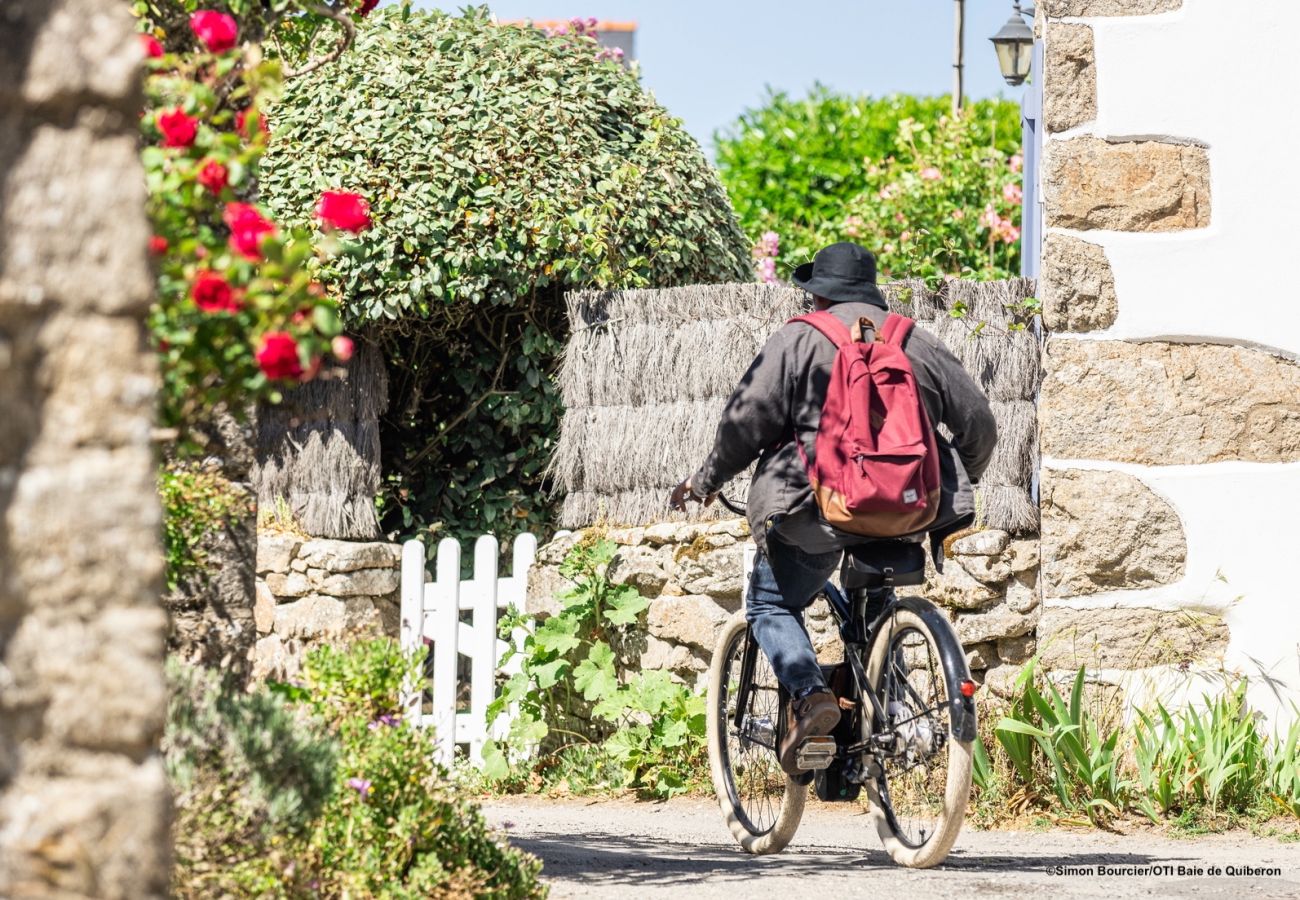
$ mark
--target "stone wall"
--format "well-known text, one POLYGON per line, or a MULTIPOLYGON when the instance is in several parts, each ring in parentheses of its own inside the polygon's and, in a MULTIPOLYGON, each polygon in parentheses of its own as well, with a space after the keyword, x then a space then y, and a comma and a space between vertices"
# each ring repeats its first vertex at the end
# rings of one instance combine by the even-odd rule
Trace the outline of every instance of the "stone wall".
POLYGON ((1252 679, 1251 703, 1286 720, 1300 695, 1295 636, 1300 630, 1300 611, 1285 563, 1292 554, 1294 499, 1300 495, 1300 331, 1290 300, 1257 262, 1290 254, 1290 210, 1300 199, 1300 175, 1261 166, 1260 160, 1288 157, 1300 134, 1291 118, 1262 130, 1251 123, 1278 120, 1255 85, 1289 75, 1290 37, 1300 26, 1300 7, 1282 0, 1252 4, 1250 29, 1238 27, 1236 6, 1196 0, 1045 0, 1037 6, 1045 46, 1043 187, 1047 227, 1041 283, 1048 342, 1041 396, 1043 609, 1038 638, 1045 665, 1064 670, 1084 663, 1127 690, 1138 705, 1186 693, 1188 680, 1225 670, 1252 679), (1258 62, 1250 71, 1203 73, 1203 59, 1241 55, 1258 62))
POLYGON ((0 393, 0 897, 145 898, 167 895, 169 790, 157 750, 167 701, 162 671, 167 619, 161 607, 161 520, 150 439, 157 377, 143 324, 154 284, 146 252, 145 183, 138 157, 141 54, 127 5, 116 0, 6 0, 0 11, 0 393))
MULTIPOLYGON (((642 528, 615 529, 600 532, 618 547, 606 573, 613 583, 633 585, 650 600, 644 633, 638 633, 621 654, 624 669, 665 669, 684 682, 703 685, 716 637, 731 614, 743 606, 743 576, 746 547, 752 547, 744 520, 735 519, 711 523, 661 523, 642 528)), ((1004 531, 985 530, 954 540, 942 575, 930 570, 926 586, 915 590, 937 603, 954 623, 975 677, 995 693, 1005 694, 1019 668, 1036 650, 1035 635, 1040 613, 1038 577, 1038 541, 1034 537, 1014 540, 1004 531)), ((586 532, 579 532, 556 539, 539 550, 537 563, 529 573, 526 611, 543 618, 558 610, 554 595, 567 584, 557 569, 569 550, 586 532)), ((834 623, 826 603, 818 601, 809 609, 805 624, 823 662, 837 662, 842 658, 834 623)))
POLYGON ((292 679, 299 671, 304 654, 316 645, 369 636, 398 637, 401 545, 378 542, 358 542, 308 538, 292 534, 264 532, 258 535, 256 563, 257 577, 253 618, 258 637, 251 653, 253 679, 292 679))

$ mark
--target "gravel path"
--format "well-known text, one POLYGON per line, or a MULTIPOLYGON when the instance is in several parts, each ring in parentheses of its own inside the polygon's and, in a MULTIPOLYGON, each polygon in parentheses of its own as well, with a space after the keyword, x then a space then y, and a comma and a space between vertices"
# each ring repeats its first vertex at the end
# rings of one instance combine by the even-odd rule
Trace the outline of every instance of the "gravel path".
POLYGON ((594 898, 725 897, 734 900, 859 897, 937 899, 1029 895, 1092 898, 1139 897, 1300 898, 1300 845, 1241 833, 1178 841, 1138 831, 1130 834, 1066 830, 1031 832, 965 830, 944 866, 926 871, 900 869, 885 855, 868 820, 857 809, 811 801, 792 845, 779 855, 757 858, 745 855, 732 841, 712 800, 679 799, 663 804, 611 801, 556 800, 528 797, 488 802, 483 808, 489 820, 509 833, 512 843, 542 858, 553 898, 594 898), (1173 873, 1100 873, 1100 867, 1161 868, 1173 866, 1173 873), (1280 869, 1280 875, 1226 874, 1230 866, 1280 869), (1056 874, 1057 866, 1083 871, 1056 874), (1177 874, 1179 866, 1203 872, 1177 874), (1216 865, 1224 874, 1210 875, 1216 865))

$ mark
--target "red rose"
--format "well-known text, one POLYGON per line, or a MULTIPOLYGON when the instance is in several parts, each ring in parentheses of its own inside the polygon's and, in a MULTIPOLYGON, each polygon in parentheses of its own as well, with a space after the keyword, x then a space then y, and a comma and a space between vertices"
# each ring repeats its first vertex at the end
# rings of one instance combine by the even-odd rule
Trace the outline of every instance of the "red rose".
POLYGON ((229 242, 231 248, 248 259, 257 260, 261 258, 261 243, 267 237, 276 233, 276 226, 264 217, 253 207, 247 204, 233 202, 226 205, 223 215, 223 220, 231 232, 229 242))
POLYGON ((151 34, 139 34, 137 35, 146 58, 159 58, 165 55, 164 47, 159 40, 151 34))
POLYGON ((190 26, 195 35, 211 53, 221 53, 231 49, 237 44, 238 26, 235 19, 229 15, 211 10, 202 10, 192 14, 190 18, 190 26))
POLYGON ((149 250, 153 255, 162 255, 169 249, 169 243, 167 239, 159 235, 154 235, 150 237, 148 244, 149 250))
POLYGON ((222 277, 210 272, 202 272, 197 275, 191 285, 191 295, 199 309, 207 313, 234 312, 240 308, 240 303, 229 283, 222 277))
POLYGON ((222 164, 214 160, 208 160, 198 173, 195 180, 213 195, 219 195, 228 185, 229 174, 227 168, 222 164))
POLYGON ((378 4, 380 0, 363 0, 357 12, 363 17, 368 15, 378 4))
MULTIPOLYGON (((251 138, 255 135, 249 133, 248 126, 248 114, 249 110, 245 109, 236 112, 235 120, 237 133, 246 138, 251 138)), ((258 112, 255 124, 256 130, 264 135, 268 133, 267 122, 266 117, 258 112)))
POLYGON ((348 362, 353 355, 354 351, 354 343, 352 339, 344 335, 339 335, 334 338, 331 343, 331 352, 336 359, 341 362, 348 362))
POLYGON ((316 209, 316 217, 326 224, 340 230, 358 233, 371 226, 368 203, 359 195, 354 193, 333 191, 326 191, 322 193, 316 209))
POLYGON ((256 354, 256 359, 260 368, 267 377, 273 379, 296 379, 303 374, 296 340, 287 332, 268 332, 263 337, 261 345, 256 354))
POLYGON ((171 110, 160 112, 156 118, 156 125, 162 133, 164 146, 182 148, 191 146, 194 142, 197 133, 198 119, 187 115, 179 106, 171 110))

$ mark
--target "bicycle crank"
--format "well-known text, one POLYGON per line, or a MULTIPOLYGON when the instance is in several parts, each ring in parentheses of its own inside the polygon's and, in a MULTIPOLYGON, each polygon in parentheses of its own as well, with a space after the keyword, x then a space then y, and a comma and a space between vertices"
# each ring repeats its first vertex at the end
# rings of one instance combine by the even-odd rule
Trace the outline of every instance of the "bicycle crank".
POLYGON ((796 764, 799 769, 806 770, 823 770, 829 767, 835 758, 836 748, 836 741, 831 735, 809 737, 801 744, 796 753, 796 764))

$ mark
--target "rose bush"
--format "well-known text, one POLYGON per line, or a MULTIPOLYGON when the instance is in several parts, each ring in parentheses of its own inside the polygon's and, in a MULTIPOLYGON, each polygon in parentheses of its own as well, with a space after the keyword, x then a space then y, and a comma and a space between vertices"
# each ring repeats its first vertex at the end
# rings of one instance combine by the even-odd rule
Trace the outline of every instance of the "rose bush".
POLYGON ((285 383, 316 376, 342 328, 335 304, 318 286, 315 274, 321 263, 351 248, 336 241, 319 247, 309 229, 281 227, 258 206, 257 170, 268 138, 262 107, 280 91, 286 63, 303 64, 310 47, 296 36, 309 21, 318 29, 334 15, 346 15, 356 4, 342 1, 325 8, 292 0, 238 0, 201 6, 192 0, 139 0, 133 5, 142 22, 141 48, 147 70, 142 153, 149 189, 148 209, 155 229, 149 248, 159 271, 157 299, 149 321, 160 353, 163 387, 160 419, 177 430, 183 450, 194 435, 189 428, 219 406, 238 413, 260 398, 275 400, 285 383), (270 60, 257 43, 270 31, 285 56, 270 60))

